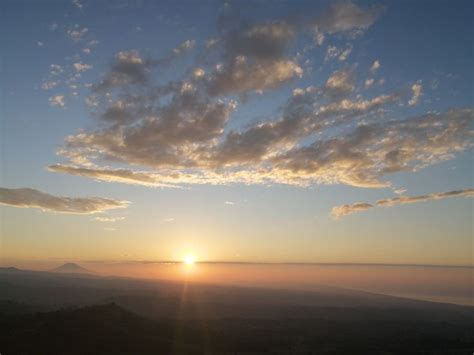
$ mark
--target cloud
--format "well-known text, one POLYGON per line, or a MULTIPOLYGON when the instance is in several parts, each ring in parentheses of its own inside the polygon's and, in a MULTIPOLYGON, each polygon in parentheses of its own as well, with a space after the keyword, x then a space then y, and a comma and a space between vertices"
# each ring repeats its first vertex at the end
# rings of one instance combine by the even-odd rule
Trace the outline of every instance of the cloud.
POLYGON ((151 70, 156 67, 167 65, 194 47, 196 41, 192 40, 187 40, 163 57, 158 59, 154 59, 145 57, 137 50, 121 51, 117 53, 110 69, 101 82, 94 86, 96 91, 106 91, 115 88, 121 88, 129 86, 136 86, 148 84, 151 70))
POLYGON ((380 64, 379 60, 375 60, 372 65, 370 69, 370 72, 373 74, 375 74, 379 69, 381 65, 380 64))
POLYGON ((455 153, 472 147, 472 132, 469 128, 473 117, 473 109, 458 109, 439 114, 434 113, 398 121, 392 121, 360 125, 352 131, 346 134, 324 140, 317 140, 311 145, 293 149, 273 159, 274 165, 301 177, 305 176, 321 182, 332 183, 342 183, 354 186, 367 187, 386 187, 390 184, 379 179, 384 176, 396 172, 412 172, 444 160, 451 159, 455 153))
POLYGON ((72 0, 72 3, 80 10, 82 10, 84 6, 79 0, 72 0))
POLYGON ((14 207, 27 208, 39 208, 44 211, 72 214, 93 214, 103 212, 107 210, 127 207, 130 202, 124 201, 97 197, 83 198, 76 198, 56 196, 30 188, 20 188, 16 189, 0 188, 0 204, 14 207))
POLYGON ((390 207, 401 204, 405 204, 421 202, 432 201, 455 197, 459 197, 474 198, 474 189, 465 189, 463 190, 458 190, 446 192, 432 193, 424 195, 416 196, 402 196, 386 199, 379 200, 376 202, 377 206, 390 207))
POLYGON ((173 49, 173 52, 177 55, 179 55, 195 47, 195 41, 193 40, 187 40, 177 47, 173 49))
POLYGON ((64 70, 61 65, 55 64, 51 64, 50 67, 50 74, 55 76, 58 75, 62 74, 64 71, 64 70))
POLYGON ((217 70, 213 75, 209 83, 208 89, 211 94, 216 96, 235 93, 260 92, 270 89, 275 89, 295 78, 303 76, 303 69, 295 62, 291 60, 261 60, 253 62, 244 56, 237 56, 232 63, 228 63, 226 67, 221 70, 217 70))
POLYGON ((64 107, 65 105, 65 96, 63 95, 55 95, 51 97, 48 100, 51 106, 60 107, 64 107))
POLYGON ((109 223, 118 221, 123 220, 126 218, 124 217, 110 217, 98 216, 93 219, 100 222, 109 223))
POLYGON ((84 27, 82 29, 79 25, 75 25, 74 27, 67 30, 67 34, 74 42, 78 42, 81 41, 88 32, 89 31, 88 28, 84 27))
POLYGON ((432 193, 418 196, 401 196, 387 199, 379 200, 374 205, 369 203, 360 202, 352 204, 346 204, 332 208, 331 213, 332 216, 337 219, 356 212, 361 212, 378 206, 387 207, 391 207, 396 205, 414 203, 432 201, 440 200, 448 198, 460 197, 469 198, 474 198, 474 189, 465 189, 459 190, 445 192, 432 193))
POLYGON ((350 204, 346 204, 341 206, 333 207, 331 211, 331 215, 335 218, 338 219, 353 213, 358 212, 365 211, 374 207, 372 204, 360 202, 356 202, 358 203, 350 204))
POLYGON ((372 86, 374 82, 374 79, 366 79, 365 82, 365 87, 368 88, 372 86))
POLYGON ((409 105, 412 106, 416 106, 422 94, 422 86, 420 82, 416 82, 418 83, 413 84, 411 88, 411 89, 413 93, 412 97, 408 102, 409 105))
POLYGON ((121 51, 116 54, 114 62, 110 70, 105 77, 96 87, 97 90, 106 90, 115 86, 123 86, 129 84, 144 84, 147 80, 147 72, 151 65, 148 61, 141 57, 138 51, 121 51))
POLYGON ((225 201, 224 204, 227 205, 235 205, 235 202, 229 201, 225 201))
POLYGON ((57 81, 46 81, 42 83, 41 88, 43 90, 48 90, 52 89, 58 85, 60 83, 57 81))
POLYGON ((80 63, 82 62, 76 62, 78 63, 74 63, 73 65, 76 71, 80 72, 89 70, 93 68, 93 66, 88 64, 80 63))
MULTIPOLYGON (((413 117, 397 117, 391 109, 410 99, 415 90, 402 89, 365 97, 364 81, 357 80, 357 65, 347 65, 318 80, 324 84, 293 88, 293 93, 272 112, 257 117, 247 117, 248 110, 242 110, 237 119, 236 111, 259 96, 278 89, 303 76, 303 69, 299 62, 305 59, 305 53, 293 53, 299 46, 300 34, 344 35, 344 42, 356 32, 364 31, 372 25, 380 13, 380 7, 360 7, 349 2, 332 3, 323 16, 306 15, 301 22, 286 17, 276 21, 256 22, 242 19, 233 12, 220 18, 217 35, 201 47, 192 40, 186 40, 159 59, 137 50, 119 51, 100 81, 94 85, 85 102, 93 109, 97 124, 67 136, 58 152, 65 161, 48 167, 52 171, 87 177, 98 180, 156 187, 179 187, 192 184, 265 184, 280 183, 306 186, 323 183, 377 188, 391 186, 388 175, 398 172, 412 172, 450 158, 472 146, 470 126, 473 109, 459 109, 413 117), (195 46, 183 73, 167 81, 162 72, 195 46)), ((336 51, 335 59, 346 60, 353 46, 348 43, 336 51)), ((374 72, 381 66, 377 59, 372 66, 374 72)), ((374 80, 369 78, 365 86, 376 85, 374 80)))
POLYGON ((322 15, 317 18, 314 23, 319 30, 332 34, 348 32, 357 30, 362 31, 367 29, 372 25, 383 10, 382 6, 374 6, 366 8, 362 8, 349 1, 341 1, 332 4, 322 15))
POLYGON ((238 20, 236 24, 232 21, 225 21, 220 38, 213 40, 211 48, 213 53, 220 53, 217 60, 218 64, 209 74, 207 89, 212 96, 217 96, 231 94, 245 95, 254 92, 262 93, 266 91, 275 89, 303 75, 303 70, 294 58, 290 57, 288 51, 297 34, 297 27, 283 20, 263 23, 250 23, 238 20))
MULTIPOLYGON (((118 169, 96 168, 80 167, 68 165, 55 164, 48 167, 49 171, 87 177, 101 181, 114 182, 147 186, 152 187, 176 187, 170 182, 167 183, 166 176, 147 172, 138 172, 127 169, 118 169)), ((172 175, 168 178, 171 181, 175 180, 172 175)))
POLYGON ((324 87, 324 94, 329 97, 333 100, 341 99, 347 96, 353 92, 355 88, 355 72, 354 68, 349 68, 351 69, 346 69, 337 71, 332 74, 328 79, 324 87))

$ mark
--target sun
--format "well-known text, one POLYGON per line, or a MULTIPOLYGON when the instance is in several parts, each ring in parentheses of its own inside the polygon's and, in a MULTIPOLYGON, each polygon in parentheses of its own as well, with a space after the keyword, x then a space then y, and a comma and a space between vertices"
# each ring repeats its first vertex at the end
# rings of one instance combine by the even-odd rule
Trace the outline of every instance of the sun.
POLYGON ((183 260, 184 264, 188 265, 192 265, 194 264, 196 259, 194 255, 189 253, 185 255, 183 260))

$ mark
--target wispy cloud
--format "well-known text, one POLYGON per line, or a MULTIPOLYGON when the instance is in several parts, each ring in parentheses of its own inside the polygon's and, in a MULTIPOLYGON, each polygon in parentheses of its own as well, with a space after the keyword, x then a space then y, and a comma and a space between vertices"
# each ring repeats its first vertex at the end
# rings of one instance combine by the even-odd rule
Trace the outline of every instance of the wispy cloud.
POLYGON ((93 214, 103 212, 111 209, 124 208, 128 206, 129 202, 125 201, 98 197, 74 198, 70 197, 56 196, 37 190, 30 188, 20 188, 14 189, 4 188, 0 188, 0 204, 14 207, 27 208, 38 208, 44 211, 72 214, 93 214))
POLYGON ((98 216, 93 219, 100 222, 110 223, 118 221, 123 220, 126 218, 124 217, 116 217, 102 216, 98 216))
POLYGON ((360 212, 368 210, 378 206, 381 207, 391 207, 397 205, 414 203, 432 201, 440 200, 448 198, 461 197, 470 198, 474 198, 474 189, 465 189, 461 190, 457 190, 446 192, 439 192, 416 196, 399 196, 387 199, 378 200, 375 204, 360 202, 352 204, 347 204, 335 207, 331 211, 331 215, 335 218, 340 218, 356 212, 360 212))

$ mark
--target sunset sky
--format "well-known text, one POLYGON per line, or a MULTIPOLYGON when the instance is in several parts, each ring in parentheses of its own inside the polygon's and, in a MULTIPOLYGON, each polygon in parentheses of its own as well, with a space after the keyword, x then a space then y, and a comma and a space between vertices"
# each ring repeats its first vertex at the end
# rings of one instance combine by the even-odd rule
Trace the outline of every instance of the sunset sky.
POLYGON ((356 1, 226 1, 6 1, 0 3, 1 52, 0 155, 0 264, 9 265, 22 260, 131 261, 180 261, 190 253, 199 261, 471 265, 473 249, 473 69, 472 1, 356 1))

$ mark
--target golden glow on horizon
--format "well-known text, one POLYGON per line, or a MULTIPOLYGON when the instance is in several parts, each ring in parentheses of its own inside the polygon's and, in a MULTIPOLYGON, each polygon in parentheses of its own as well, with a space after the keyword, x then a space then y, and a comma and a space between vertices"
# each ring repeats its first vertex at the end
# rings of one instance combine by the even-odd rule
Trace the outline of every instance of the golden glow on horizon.
POLYGON ((190 266, 194 264, 196 260, 195 256, 193 254, 189 253, 185 255, 183 260, 184 264, 190 266))

